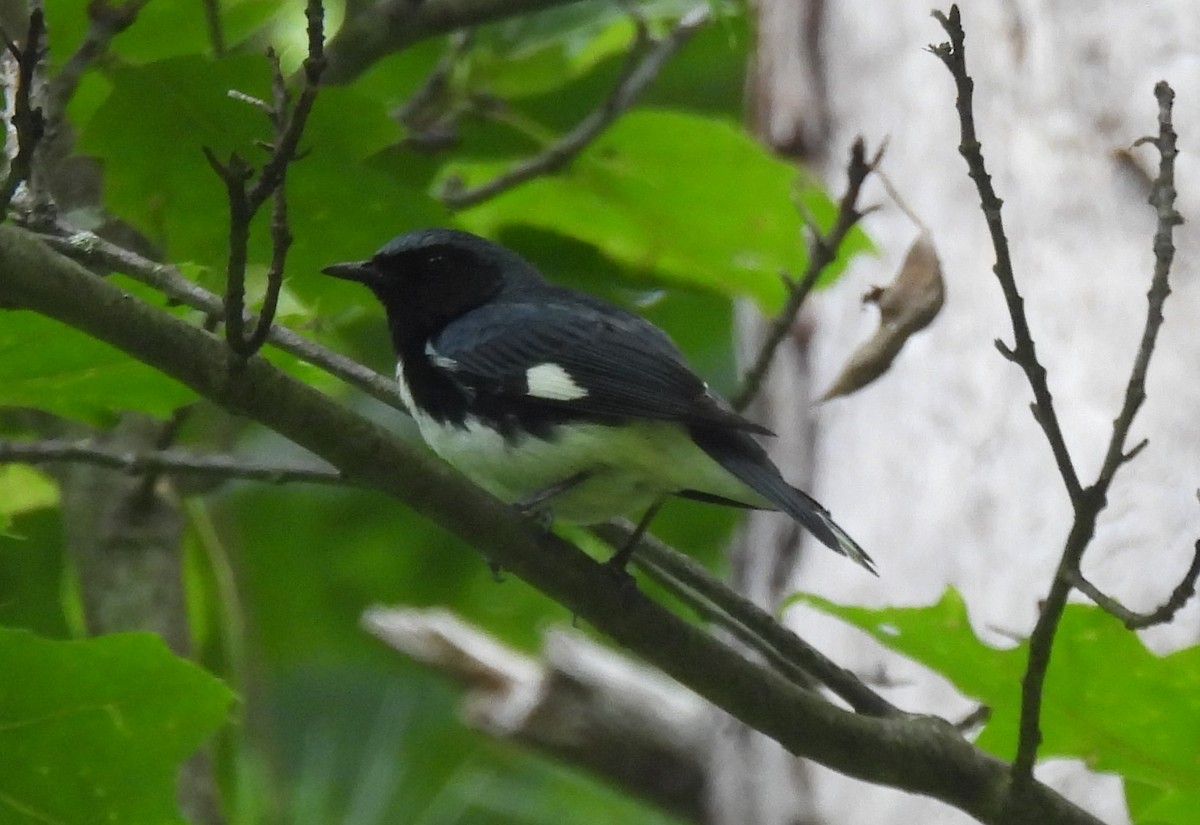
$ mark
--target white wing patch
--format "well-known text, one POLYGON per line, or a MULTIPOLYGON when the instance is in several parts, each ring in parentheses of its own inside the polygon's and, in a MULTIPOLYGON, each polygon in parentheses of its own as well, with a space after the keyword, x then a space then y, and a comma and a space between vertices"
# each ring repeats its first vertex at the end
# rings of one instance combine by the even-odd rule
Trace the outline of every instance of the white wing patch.
POLYGON ((587 389, 577 383, 563 367, 554 363, 547 362, 530 367, 526 372, 527 395, 548 400, 567 401, 582 399, 588 395, 587 389))
POLYGON ((458 370, 459 364, 453 359, 439 354, 434 348, 431 341, 427 341, 425 348, 425 353, 433 365, 441 369, 452 372, 458 370))

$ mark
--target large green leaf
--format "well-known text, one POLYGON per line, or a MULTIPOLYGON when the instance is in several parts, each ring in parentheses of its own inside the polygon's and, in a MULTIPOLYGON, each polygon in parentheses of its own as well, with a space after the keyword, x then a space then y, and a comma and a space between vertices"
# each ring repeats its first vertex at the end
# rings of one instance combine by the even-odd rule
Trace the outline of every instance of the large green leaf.
MULTIPOLYGON (((1135 635, 1097 607, 1068 604, 1059 628, 1043 695, 1041 755, 1079 758, 1095 770, 1117 772, 1129 780, 1131 809, 1137 823, 1194 823, 1200 797, 1200 645, 1160 657, 1148 650, 1135 635)), ((942 674, 966 695, 978 699, 992 709, 992 716, 978 739, 978 745, 1006 759, 1014 756, 1020 709, 1020 684, 1028 653, 1028 642, 1006 651, 983 644, 972 631, 962 597, 950 589, 938 603, 930 607, 871 609, 841 606, 813 596, 796 597, 861 628, 889 648, 909 656, 942 674)))
MULTIPOLYGON (((644 110, 627 113, 573 162, 568 172, 531 181, 463 213, 460 221, 478 233, 494 235, 506 224, 527 225, 557 232, 591 243, 619 263, 654 274, 661 279, 730 296, 750 295, 768 312, 779 308, 785 295, 780 272, 798 273, 805 261, 800 232, 801 220, 793 201, 798 174, 794 167, 774 158, 739 129, 723 121, 679 112, 644 110)), ((493 161, 456 164, 454 171, 471 184, 480 183, 498 174, 507 164, 493 161)))
POLYGON ((101 421, 115 410, 132 409, 162 416, 196 397, 189 389, 113 348, 78 331, 31 312, 7 311, 0 326, 0 406, 34 407, 85 421, 101 421))
POLYGON ((49 641, 24 631, 0 629, 0 728, 0 821, 14 825, 57 823, 182 823, 175 800, 175 775, 179 765, 221 724, 233 696, 226 686, 200 668, 173 655, 158 637, 148 634, 121 634, 84 641, 49 641))

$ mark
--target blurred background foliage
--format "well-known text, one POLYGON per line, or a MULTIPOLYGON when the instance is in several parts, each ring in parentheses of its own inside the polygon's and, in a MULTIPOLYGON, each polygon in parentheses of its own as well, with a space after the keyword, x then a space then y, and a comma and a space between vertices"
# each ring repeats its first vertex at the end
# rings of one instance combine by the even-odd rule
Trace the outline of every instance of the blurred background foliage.
MULTIPOLYGON (((309 153, 290 170, 288 192, 293 235, 278 320, 389 375, 392 360, 381 316, 367 295, 316 273, 329 262, 365 257, 398 232, 447 223, 487 234, 523 252, 553 280, 592 291, 641 311, 669 331, 704 376, 726 393, 737 383, 731 348, 732 300, 745 297, 770 312, 782 302, 781 272, 799 273, 804 264, 797 196, 821 219, 832 216, 832 204, 792 167, 771 157, 740 129, 749 32, 742 5, 716 1, 711 20, 667 66, 643 100, 559 175, 545 177, 454 215, 436 197, 450 178, 476 184, 555 140, 601 103, 617 80, 636 32, 632 18, 613 3, 587 1, 475 30, 466 48, 448 36, 424 42, 381 61, 351 86, 323 89, 302 143, 309 153), (450 48, 459 54, 440 97, 403 118, 405 104, 450 48)), ((668 818, 581 774, 477 735, 456 720, 456 687, 391 652, 359 630, 359 614, 369 604, 445 605, 517 647, 535 651, 546 626, 573 621, 564 610, 515 579, 497 583, 476 552, 380 495, 349 489, 233 483, 193 490, 184 481, 189 608, 198 660, 238 694, 218 735, 218 765, 232 823, 658 823, 668 818)), ((200 150, 253 157, 271 129, 261 110, 227 93, 269 96, 268 44, 293 71, 304 54, 303 3, 224 0, 225 54, 214 55, 199 3, 152 3, 85 75, 67 110, 79 151, 103 163, 103 211, 85 207, 68 216, 77 226, 96 227, 111 215, 131 224, 163 256, 209 289, 221 291, 227 232, 225 192, 200 150)), ((8 314, 0 328, 0 409, 30 408, 104 427, 129 408, 164 417, 183 405, 197 403, 176 443, 276 463, 304 459, 295 446, 196 402, 188 390, 100 344, 34 315, 8 314)), ((85 636, 53 483, 34 469, 4 465, 0 474, 0 624, 61 641, 85 636)), ((670 504, 655 525, 657 534, 714 565, 738 517, 733 511, 681 501, 670 504)), ((47 3, 51 72, 66 60, 87 30, 86 3, 47 3)), ((409 420, 282 354, 269 357, 405 435, 413 435, 409 420)), ((651 32, 662 33, 691 4, 660 0, 637 6, 651 32)), ((128 650, 96 664, 96 679, 143 673, 146 651, 128 650)), ((264 220, 253 237, 249 291, 260 293, 270 246, 264 220)), ((170 783, 130 781, 107 789, 125 804, 127 794, 169 799, 170 783)), ((42 800, 63 821, 84 821, 95 812, 82 801, 42 800)), ((0 767, 37 758, 0 731, 0 767)), ((22 415, 0 414, 0 436, 28 436, 22 415)), ((196 697, 173 697, 185 712, 214 688, 197 672, 196 697)), ((114 776, 139 777, 135 760, 111 754, 114 776)), ((151 291, 113 275, 143 299, 187 316, 151 291)), ((82 771, 96 754, 83 748, 56 756, 82 771)), ((0 792, 25 793, 10 773, 0 769, 0 792)), ((342 9, 330 2, 330 33, 342 9)))

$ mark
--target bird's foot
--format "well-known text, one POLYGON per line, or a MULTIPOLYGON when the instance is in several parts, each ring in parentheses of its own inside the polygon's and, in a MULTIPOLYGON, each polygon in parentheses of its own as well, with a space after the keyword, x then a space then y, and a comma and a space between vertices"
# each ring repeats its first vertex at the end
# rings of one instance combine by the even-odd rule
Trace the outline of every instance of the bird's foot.
POLYGON ((527 505, 523 500, 512 505, 517 512, 533 521, 543 533, 549 533, 553 523, 553 514, 551 510, 540 502, 536 502, 531 505, 527 505))

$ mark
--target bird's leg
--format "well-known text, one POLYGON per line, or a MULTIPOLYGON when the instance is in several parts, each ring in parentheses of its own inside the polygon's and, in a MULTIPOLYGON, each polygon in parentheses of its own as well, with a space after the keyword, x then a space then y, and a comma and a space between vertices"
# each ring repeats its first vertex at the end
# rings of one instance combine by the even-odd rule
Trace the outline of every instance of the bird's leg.
POLYGON ((550 509, 541 507, 552 499, 575 488, 593 475, 593 470, 583 470, 552 484, 514 503, 513 507, 523 514, 537 519, 548 530, 553 517, 550 509))
POLYGON ((606 564, 609 568, 619 573, 625 573, 625 569, 642 537, 645 533, 653 519, 666 501, 667 496, 661 496, 647 510, 624 545, 616 551, 606 564))

